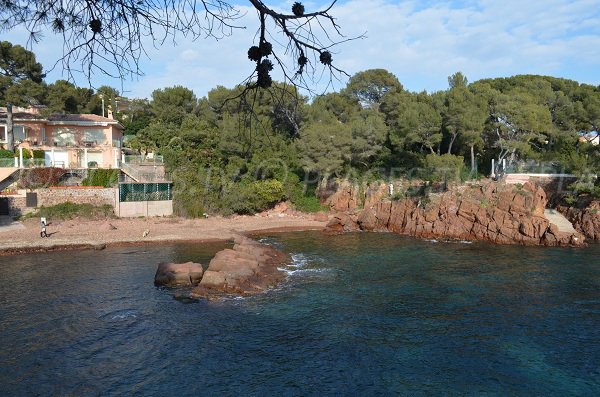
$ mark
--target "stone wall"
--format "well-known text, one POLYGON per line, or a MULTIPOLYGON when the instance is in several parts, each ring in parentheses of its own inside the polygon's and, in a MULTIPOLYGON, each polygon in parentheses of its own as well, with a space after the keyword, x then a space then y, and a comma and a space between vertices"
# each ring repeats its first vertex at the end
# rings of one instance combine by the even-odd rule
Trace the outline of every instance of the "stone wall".
POLYGON ((116 189, 112 188, 75 187, 54 187, 36 190, 38 197, 38 207, 43 206, 47 207, 67 202, 79 204, 90 204, 95 206, 110 205, 115 207, 116 195, 116 189))
POLYGON ((26 196, 3 196, 8 200, 9 208, 9 216, 16 218, 20 216, 24 215, 33 210, 32 208, 27 208, 26 203, 26 196))

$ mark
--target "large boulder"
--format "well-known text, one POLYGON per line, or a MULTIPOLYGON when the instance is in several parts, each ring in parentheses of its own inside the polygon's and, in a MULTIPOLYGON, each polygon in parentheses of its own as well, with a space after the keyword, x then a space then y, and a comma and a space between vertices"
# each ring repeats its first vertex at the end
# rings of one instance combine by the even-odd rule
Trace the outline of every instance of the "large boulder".
POLYGON ((170 287, 177 286, 194 286, 200 283, 203 277, 204 270, 201 264, 192 262, 187 262, 179 264, 171 263, 161 263, 158 267, 155 277, 154 285, 159 286, 166 286, 170 287))
POLYGON ((336 213, 329 221, 326 225, 324 232, 328 234, 340 234, 340 233, 356 231, 360 230, 359 226, 358 226, 356 217, 345 213, 336 213))
POLYGON ((269 246, 240 235, 235 237, 233 249, 225 249, 217 253, 210 263, 199 285, 192 292, 193 297, 209 297, 225 293, 233 293, 243 295, 248 295, 262 291, 281 281, 286 275, 277 268, 290 261, 289 256, 269 246))

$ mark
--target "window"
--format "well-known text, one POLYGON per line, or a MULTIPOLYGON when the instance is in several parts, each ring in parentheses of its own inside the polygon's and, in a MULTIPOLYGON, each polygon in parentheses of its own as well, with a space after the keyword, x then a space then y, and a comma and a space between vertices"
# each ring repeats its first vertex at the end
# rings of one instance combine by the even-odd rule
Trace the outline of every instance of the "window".
POLYGON ((53 137, 54 145, 57 146, 70 146, 75 145, 75 134, 73 130, 66 128, 59 128, 54 131, 53 137))
POLYGON ((105 135, 103 130, 101 129, 86 129, 85 131, 84 129, 83 143, 86 144, 103 144, 105 140, 105 135))
POLYGON ((23 142, 25 139, 25 127, 20 125, 17 125, 13 126, 13 136, 14 142, 23 142))
POLYGON ((6 133, 6 126, 2 125, 1 127, 0 125, 0 142, 6 142, 7 138, 6 133))

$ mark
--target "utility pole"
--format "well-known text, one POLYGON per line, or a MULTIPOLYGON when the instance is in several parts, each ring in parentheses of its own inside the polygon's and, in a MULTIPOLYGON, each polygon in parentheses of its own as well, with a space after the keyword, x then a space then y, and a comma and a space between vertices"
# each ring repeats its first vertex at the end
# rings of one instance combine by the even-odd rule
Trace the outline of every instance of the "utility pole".
POLYGON ((14 149, 13 119, 13 109, 12 104, 11 102, 7 102, 7 114, 6 129, 6 133, 7 149, 11 151, 15 150, 14 149))
POLYGON ((104 96, 101 92, 99 95, 101 99, 102 107, 102 117, 105 117, 105 107, 104 96))

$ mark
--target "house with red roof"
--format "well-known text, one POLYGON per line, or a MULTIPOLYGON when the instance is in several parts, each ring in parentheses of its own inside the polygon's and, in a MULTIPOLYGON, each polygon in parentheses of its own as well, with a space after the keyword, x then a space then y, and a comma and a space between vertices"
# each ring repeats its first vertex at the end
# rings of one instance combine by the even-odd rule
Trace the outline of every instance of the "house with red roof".
MULTIPOLYGON (((13 108, 13 129, 15 146, 21 151, 44 150, 44 165, 66 168, 118 168, 121 157, 121 152, 123 133, 123 127, 117 120, 92 114, 53 114, 45 117, 34 109, 13 108)), ((6 109, 0 108, 0 146, 7 143, 6 109)))

